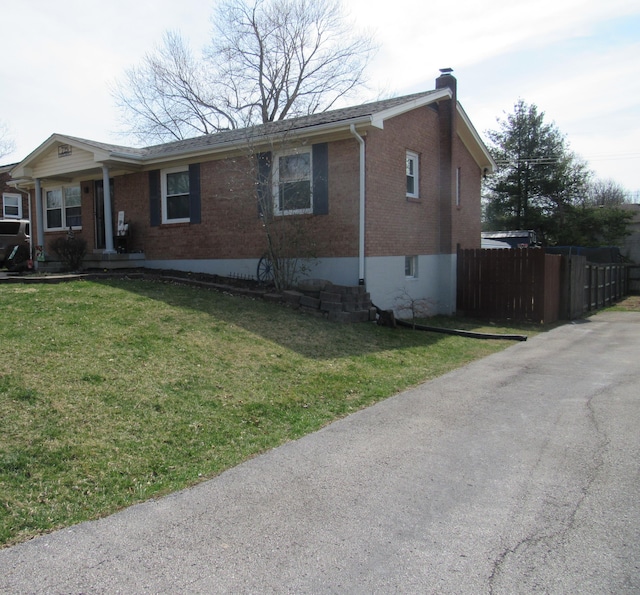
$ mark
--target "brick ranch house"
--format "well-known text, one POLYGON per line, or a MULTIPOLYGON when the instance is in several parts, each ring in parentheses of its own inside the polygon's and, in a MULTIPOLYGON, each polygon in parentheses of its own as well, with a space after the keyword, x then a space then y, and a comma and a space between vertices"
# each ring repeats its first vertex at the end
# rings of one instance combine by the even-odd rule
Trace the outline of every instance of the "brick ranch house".
POLYGON ((267 242, 257 197, 267 195, 275 219, 295 224, 303 230, 304 248, 313 247, 314 260, 307 275, 342 285, 365 285, 374 303, 382 308, 394 308, 400 295, 429 300, 435 312, 455 312, 456 278, 456 248, 480 248, 481 234, 481 178, 496 166, 456 97, 456 80, 447 69, 437 78, 434 90, 318 114, 144 148, 131 148, 54 134, 10 171, 14 188, 30 194, 36 265, 45 266, 51 241, 71 228, 89 242, 88 266, 108 267, 124 259, 138 266, 226 275, 254 276, 267 242), (125 254, 120 254, 116 219, 122 210, 130 230, 125 254))

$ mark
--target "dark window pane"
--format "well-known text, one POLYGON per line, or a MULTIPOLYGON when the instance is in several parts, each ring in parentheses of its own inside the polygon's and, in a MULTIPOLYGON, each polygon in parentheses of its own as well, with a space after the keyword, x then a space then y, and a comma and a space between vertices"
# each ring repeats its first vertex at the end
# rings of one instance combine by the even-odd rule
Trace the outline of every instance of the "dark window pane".
POLYGON ((81 207, 70 207, 66 209, 66 226, 67 228, 71 226, 75 227, 79 227, 82 225, 81 214, 81 207))
POLYGON ((406 181, 407 179, 407 188, 406 192, 409 194, 415 194, 415 180, 412 176, 407 176, 406 181))
POLYGON ((189 196, 187 195, 167 197, 167 220, 176 219, 188 219, 190 215, 189 202, 189 196))
POLYGON ((301 181, 299 182, 286 182, 280 184, 280 207, 282 211, 304 210, 311 208, 311 190, 309 181, 301 181))
POLYGON ((14 235, 18 233, 20 228, 20 222, 14 222, 0 221, 0 235, 14 235))
POLYGON ((52 228, 58 228, 62 227, 62 209, 55 209, 53 210, 47 210, 47 228, 51 229, 52 228))

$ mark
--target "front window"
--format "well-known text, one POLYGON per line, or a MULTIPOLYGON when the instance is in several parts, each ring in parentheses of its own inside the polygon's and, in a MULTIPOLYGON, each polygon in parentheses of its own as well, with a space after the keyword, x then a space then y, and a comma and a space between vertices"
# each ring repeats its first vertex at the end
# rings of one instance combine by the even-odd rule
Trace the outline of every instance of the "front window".
POLYGON ((78 228, 82 227, 81 211, 81 191, 79 186, 71 186, 46 190, 46 227, 49 230, 64 229, 71 227, 78 228))
POLYGON ((190 221, 190 203, 189 170, 186 168, 175 168, 162 171, 162 197, 163 219, 163 223, 177 223, 190 221))
POLYGON ((312 176, 311 151, 276 156, 276 167, 274 171, 274 195, 276 199, 275 209, 277 214, 298 214, 309 213, 313 212, 312 193, 312 176))
POLYGON ((408 151, 407 150, 406 157, 406 196, 412 198, 419 198, 419 158, 418 154, 408 151))
POLYGON ((13 218, 22 219, 22 200, 21 195, 17 194, 3 193, 3 210, 2 212, 3 218, 13 218))

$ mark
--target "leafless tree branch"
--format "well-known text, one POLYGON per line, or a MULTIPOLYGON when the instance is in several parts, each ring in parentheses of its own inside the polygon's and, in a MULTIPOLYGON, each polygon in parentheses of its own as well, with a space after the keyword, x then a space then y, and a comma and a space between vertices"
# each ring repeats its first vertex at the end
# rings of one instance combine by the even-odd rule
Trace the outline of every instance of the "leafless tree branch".
POLYGON ((213 16, 214 34, 210 45, 198 60, 178 33, 166 32, 161 46, 146 56, 140 65, 129 69, 113 89, 113 95, 124 116, 128 132, 145 141, 177 139, 328 110, 363 84, 366 65, 375 48, 370 36, 357 34, 345 15, 339 0, 223 0, 216 6, 213 16))

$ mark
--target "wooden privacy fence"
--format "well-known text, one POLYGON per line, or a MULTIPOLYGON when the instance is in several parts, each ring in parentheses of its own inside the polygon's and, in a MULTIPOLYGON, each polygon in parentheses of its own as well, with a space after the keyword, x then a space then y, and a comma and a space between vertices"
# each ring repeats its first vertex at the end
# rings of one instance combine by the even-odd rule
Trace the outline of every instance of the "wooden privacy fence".
POLYGON ((558 320, 560 309, 560 280, 561 256, 545 254, 541 248, 523 248, 498 250, 484 249, 458 250, 457 261, 457 310, 465 315, 486 318, 543 323, 550 323, 558 320))
POLYGON ((585 256, 563 256, 562 267, 562 282, 560 316, 564 319, 572 320, 580 317, 586 313, 611 305, 629 293, 629 265, 617 263, 606 264, 588 263, 585 256))
POLYGON ((482 250, 459 250, 457 265, 457 310, 463 314, 482 318, 549 323, 561 319, 573 320, 587 313, 610 305, 629 293, 629 265, 616 263, 606 264, 588 263, 585 256, 573 256, 545 254, 541 248, 482 250))

